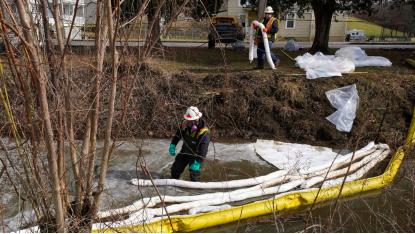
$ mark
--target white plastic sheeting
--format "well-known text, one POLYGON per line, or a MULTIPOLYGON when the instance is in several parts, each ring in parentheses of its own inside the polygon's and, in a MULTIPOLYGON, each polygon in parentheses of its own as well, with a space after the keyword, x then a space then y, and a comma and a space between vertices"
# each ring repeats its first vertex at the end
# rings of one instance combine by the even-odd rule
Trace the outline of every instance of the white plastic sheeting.
POLYGON ((344 73, 349 73, 354 71, 355 67, 374 66, 391 66, 392 64, 388 59, 383 57, 377 56, 368 56, 364 50, 359 47, 355 46, 348 46, 340 49, 336 51, 335 55, 324 55, 323 53, 319 52, 313 55, 307 53, 301 56, 297 56, 295 59, 298 66, 306 71, 306 75, 307 79, 313 79, 323 77, 327 77, 340 76, 344 73))
POLYGON ((306 79, 313 79, 317 78, 326 77, 340 76, 344 73, 354 72, 355 66, 353 62, 349 59, 340 57, 331 56, 327 56, 320 52, 317 53, 312 56, 309 52, 301 56, 297 56, 295 59, 298 66, 306 71, 306 79))
POLYGON ((392 63, 387 58, 379 56, 368 56, 364 50, 357 46, 348 46, 340 49, 336 51, 335 56, 338 57, 348 58, 348 59, 352 60, 356 67, 375 66, 392 66, 392 63))
POLYGON ((333 113, 325 119, 336 125, 336 129, 343 132, 350 132, 353 125, 354 120, 356 116, 356 111, 359 103, 359 99, 358 92, 356 88, 356 84, 351 85, 332 90, 326 92, 326 95, 330 102, 332 106, 338 110, 333 113))
POLYGON ((335 169, 339 168, 350 162, 352 156, 355 161, 372 153, 379 148, 388 149, 388 147, 384 145, 376 145, 372 141, 366 146, 354 153, 341 154, 342 152, 338 153, 329 148, 313 146, 304 144, 286 143, 270 140, 258 140, 254 145, 256 153, 265 160, 276 167, 292 173, 297 173, 301 176, 305 176, 309 177, 326 173, 328 168, 335 169))
POLYGON ((303 144, 291 143, 287 143, 270 140, 262 140, 258 139, 254 145, 255 152, 262 158, 269 163, 280 169, 288 171, 291 170, 297 171, 301 169, 313 168, 325 162, 331 162, 335 158, 336 154, 331 148, 321 147, 317 147, 309 145, 303 144))

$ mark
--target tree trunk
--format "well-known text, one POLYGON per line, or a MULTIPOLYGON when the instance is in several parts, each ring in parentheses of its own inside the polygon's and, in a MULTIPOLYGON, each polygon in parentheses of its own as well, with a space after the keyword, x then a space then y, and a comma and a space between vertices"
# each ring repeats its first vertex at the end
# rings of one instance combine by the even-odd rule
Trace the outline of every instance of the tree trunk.
MULTIPOLYGON (((65 146, 64 131, 64 117, 62 108, 62 98, 61 91, 62 89, 59 77, 61 73, 55 74, 57 64, 54 59, 51 40, 48 28, 49 24, 47 16, 47 11, 48 1, 42 0, 42 14, 44 14, 44 29, 45 35, 46 45, 51 47, 46 49, 52 79, 52 83, 54 87, 56 99, 57 121, 58 125, 57 138, 58 169, 59 179, 60 177, 63 204, 68 204, 67 194, 67 190, 65 178, 65 172, 66 170, 65 163, 64 144, 65 146)), ((55 7, 53 12, 54 16, 56 29, 59 31, 59 27, 62 23, 60 21, 60 14, 56 15, 57 13, 54 11, 59 11, 60 7, 55 7)), ((68 205, 63 205, 63 212, 66 213, 64 208, 68 205)), ((58 71, 60 70, 58 67, 58 71)), ((59 36, 58 41, 59 43, 59 36)))
POLYGON ((65 227, 60 184, 60 179, 58 175, 57 158, 56 145, 55 147, 53 130, 49 111, 46 88, 47 76, 42 64, 44 63, 39 56, 40 52, 39 47, 38 49, 39 44, 35 38, 34 33, 31 29, 30 18, 30 14, 26 11, 27 5, 21 0, 16 0, 15 2, 22 27, 23 27, 24 37, 27 42, 26 48, 32 67, 34 76, 38 79, 38 85, 39 89, 38 94, 39 101, 41 108, 41 112, 44 123, 46 134, 46 144, 48 151, 48 155, 49 174, 52 184, 52 192, 54 199, 55 210, 56 228, 57 232, 65 232, 65 227))
POLYGON ((63 26, 61 19, 61 12, 58 0, 53 0, 53 14, 55 21, 55 27, 57 34, 57 38, 60 54, 62 60, 60 64, 62 66, 57 70, 61 72, 56 75, 61 75, 63 80, 62 84, 66 87, 62 90, 64 90, 64 95, 65 117, 65 126, 67 138, 69 140, 70 154, 72 169, 74 175, 75 185, 75 202, 76 204, 74 213, 79 216, 81 215, 82 203, 82 179, 79 174, 80 169, 79 168, 78 159, 76 155, 77 151, 75 143, 73 125, 73 115, 70 101, 71 87, 71 81, 68 73, 66 64, 64 34, 65 34, 63 26))
POLYGON ((107 43, 107 32, 108 28, 106 23, 104 23, 103 16, 103 5, 102 0, 97 0, 97 11, 95 40, 96 50, 96 69, 97 75, 93 94, 91 97, 91 101, 93 105, 92 111, 88 114, 91 119, 91 127, 90 132, 86 131, 85 134, 90 134, 90 141, 88 153, 88 164, 87 168, 86 189, 88 198, 92 203, 92 187, 94 174, 94 170, 96 151, 96 143, 98 123, 99 112, 100 104, 100 94, 101 86, 100 86, 103 73, 105 50, 107 43))
POLYGON ((311 4, 315 15, 315 35, 314 39, 313 44, 310 50, 312 53, 319 52, 327 53, 329 48, 328 46, 329 40, 329 36, 331 24, 331 20, 335 9, 335 0, 329 0, 325 1, 317 0, 313 0, 311 4))
MULTIPOLYGON (((7 30, 4 24, 1 24, 1 31, 9 65, 10 70, 15 83, 16 87, 20 85, 21 90, 23 91, 25 114, 27 125, 30 126, 29 131, 30 147, 32 155, 31 162, 32 166, 25 155, 20 155, 25 160, 27 159, 26 163, 21 164, 27 172, 26 164, 30 165, 30 172, 34 175, 33 177, 35 184, 32 184, 31 176, 25 176, 26 180, 19 176, 17 178, 22 184, 22 189, 32 196, 31 201, 37 219, 40 220, 41 216, 40 209, 43 215, 49 211, 49 201, 47 201, 47 191, 43 188, 47 188, 46 182, 41 175, 42 171, 48 171, 44 164, 40 165, 38 150, 38 146, 39 138, 35 136, 38 129, 35 129, 32 110, 34 109, 33 100, 30 89, 30 79, 24 78, 22 74, 10 41, 5 35, 7 35, 7 30)), ((8 3, 4 1, 0 3, 0 21, 4 21, 3 11, 4 12, 9 15, 13 26, 17 31, 18 37, 22 37, 20 28, 17 24, 9 5, 6 4, 8 3)), ((16 130, 12 132, 17 145, 20 145, 20 138, 16 130)))
MULTIPOLYGON (((112 126, 115 108, 115 102, 117 86, 119 59, 118 53, 116 49, 115 42, 117 31, 114 24, 113 19, 113 14, 111 6, 111 0, 104 0, 104 10, 108 27, 108 36, 110 45, 112 60, 112 77, 111 90, 109 102, 109 108, 108 115, 105 132, 104 146, 102 155, 101 159, 100 172, 97 190, 95 194, 95 201, 93 206, 92 211, 94 215, 98 212, 101 200, 101 196, 104 189, 104 185, 106 177, 111 146, 111 140, 112 126)), ((119 13, 119 4, 117 7, 119 13)))
POLYGON ((150 42, 156 41, 156 47, 161 47, 160 28, 160 11, 158 11, 159 4, 164 4, 162 3, 158 3, 161 1, 151 1, 148 8, 147 18, 148 26, 147 31, 148 35, 147 37, 150 42))
POLYGON ((260 0, 258 6, 258 20, 259 20, 263 18, 264 18, 264 12, 267 4, 267 0, 260 0))

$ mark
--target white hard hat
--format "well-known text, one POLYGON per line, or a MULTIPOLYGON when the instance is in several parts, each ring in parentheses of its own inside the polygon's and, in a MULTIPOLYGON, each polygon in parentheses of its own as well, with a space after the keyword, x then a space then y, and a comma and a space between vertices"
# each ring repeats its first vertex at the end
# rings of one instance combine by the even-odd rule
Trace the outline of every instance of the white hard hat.
POLYGON ((271 6, 267 6, 264 12, 265 13, 274 13, 273 8, 271 6))
POLYGON ((188 108, 184 116, 185 119, 188 120, 196 120, 202 117, 202 114, 197 107, 192 106, 188 108))

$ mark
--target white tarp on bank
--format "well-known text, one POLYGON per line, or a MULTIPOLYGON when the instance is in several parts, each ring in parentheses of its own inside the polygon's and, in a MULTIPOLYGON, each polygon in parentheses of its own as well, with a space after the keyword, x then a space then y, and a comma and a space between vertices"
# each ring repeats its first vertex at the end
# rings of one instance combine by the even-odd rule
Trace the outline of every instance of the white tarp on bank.
POLYGON ((366 146, 359 150, 353 155, 353 152, 348 153, 344 152, 337 152, 330 148, 301 144, 280 142, 271 140, 258 140, 254 145, 255 152, 266 161, 280 169, 293 173, 297 173, 301 176, 310 174, 324 170, 327 170, 331 165, 331 170, 335 168, 332 166, 339 167, 345 163, 349 163, 352 157, 354 161, 359 158, 364 157, 374 152, 379 146, 371 142, 366 146))
POLYGON ((320 52, 315 53, 317 54, 312 55, 309 53, 299 56, 295 58, 298 66, 306 71, 306 75, 307 79, 313 79, 317 78, 326 77, 340 76, 344 73, 349 73, 355 71, 355 65, 350 59, 346 58, 338 57, 326 55, 320 52))
POLYGON ((270 140, 262 140, 258 139, 254 145, 254 148, 257 154, 265 160, 279 169, 286 170, 293 170, 293 168, 296 172, 299 167, 304 169, 317 166, 322 163, 331 161, 335 158, 336 154, 331 148, 322 147, 314 146, 303 144, 292 143, 288 143, 270 140))
POLYGON ((348 59, 352 60, 356 67, 375 66, 392 66, 392 64, 389 59, 379 56, 368 56, 364 50, 359 47, 355 46, 347 46, 349 47, 344 47, 336 51, 335 56, 338 57, 348 58, 348 59))
POLYGON ((340 76, 344 73, 349 73, 354 71, 355 67, 374 66, 391 66, 392 64, 388 59, 383 57, 377 56, 368 56, 360 47, 354 46, 347 46, 349 47, 344 47, 336 51, 335 55, 324 55, 323 53, 319 52, 313 55, 307 53, 301 56, 297 56, 295 59, 297 63, 296 65, 305 70, 307 79, 313 79, 317 78, 326 77, 340 76))

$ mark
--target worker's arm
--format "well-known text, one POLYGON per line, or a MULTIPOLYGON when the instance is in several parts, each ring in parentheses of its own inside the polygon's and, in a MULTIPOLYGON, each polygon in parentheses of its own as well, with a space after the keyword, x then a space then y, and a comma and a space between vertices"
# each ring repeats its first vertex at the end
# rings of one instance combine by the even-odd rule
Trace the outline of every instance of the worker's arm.
POLYGON ((169 146, 169 152, 170 156, 176 156, 176 146, 181 139, 182 137, 182 130, 180 129, 178 129, 173 137, 171 142, 169 146))
POLYGON ((210 141, 210 137, 208 132, 205 133, 199 137, 198 154, 198 155, 203 157, 205 158, 208 152, 208 148, 210 141))
POLYGON ((172 138, 171 144, 176 145, 177 145, 180 140, 181 140, 182 136, 182 129, 179 128, 176 132, 174 136, 172 138))
POLYGON ((278 21, 276 18, 273 22, 271 29, 268 31, 268 34, 275 34, 277 33, 279 29, 278 28, 278 21))

